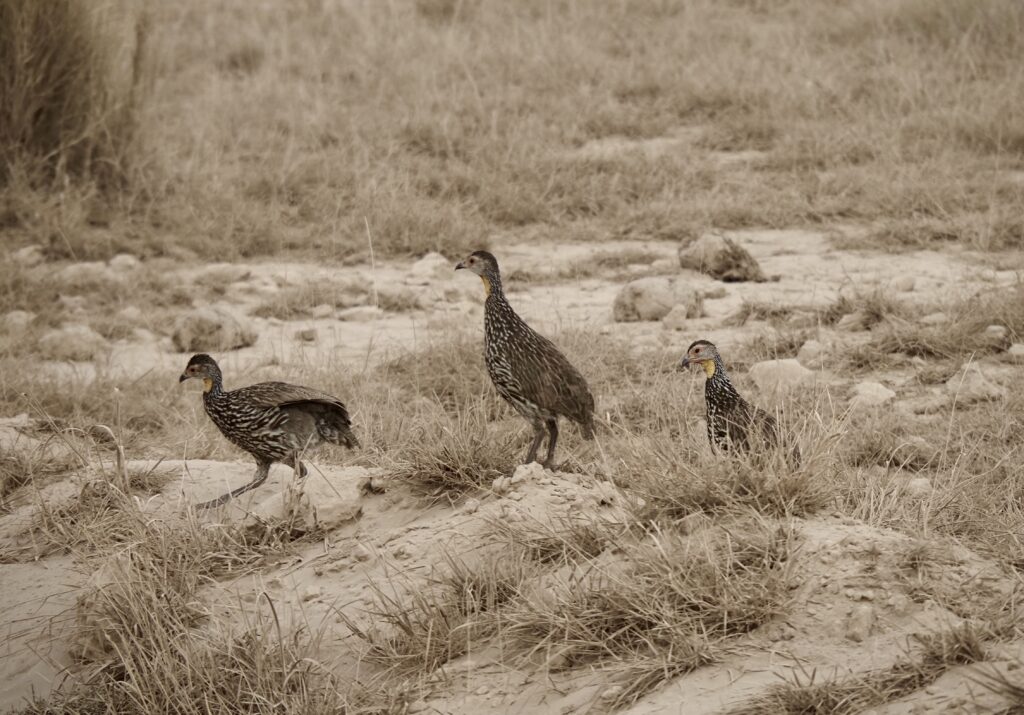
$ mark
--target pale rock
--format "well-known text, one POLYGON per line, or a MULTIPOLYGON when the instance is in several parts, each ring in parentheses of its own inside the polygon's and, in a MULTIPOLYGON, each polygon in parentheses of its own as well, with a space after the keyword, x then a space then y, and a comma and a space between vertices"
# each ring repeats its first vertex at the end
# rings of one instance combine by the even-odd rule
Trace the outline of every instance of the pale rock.
POLYGON ((761 391, 787 390, 809 386, 815 382, 815 373, 802 365, 796 359, 788 358, 758 362, 750 367, 749 374, 761 391))
POLYGON ((378 288, 377 293, 377 303, 384 311, 399 312, 421 309, 421 304, 417 295, 409 286, 399 285, 385 285, 378 288))
POLYGON ((129 272, 138 268, 141 263, 137 257, 133 255, 125 253, 121 253, 116 255, 109 260, 108 264, 111 269, 120 273, 129 272))
POLYGON ((613 302, 613 319, 617 322, 630 322, 659 320, 668 314, 677 301, 674 280, 662 277, 649 277, 632 281, 621 288, 613 302))
POLYGON ((819 368, 823 365, 825 353, 825 349, 822 343, 816 340, 811 339, 806 341, 799 350, 797 356, 797 360, 806 367, 813 368, 819 368))
POLYGON ((942 312, 935 312, 920 318, 919 323, 926 326, 935 326, 947 324, 949 321, 949 316, 942 312))
POLYGON ((143 317, 141 309, 133 305, 129 305, 119 310, 116 314, 119 320, 125 323, 136 323, 141 321, 143 317))
POLYGON ((370 306, 368 305, 349 308, 339 312, 337 316, 338 320, 347 321, 361 322, 374 320, 380 318, 384 315, 384 311, 376 306, 370 306))
POLYGON ((854 394, 850 402, 851 408, 858 409, 877 407, 890 401, 897 395, 894 391, 877 382, 871 381, 866 381, 860 383, 854 387, 854 394))
POLYGON ((143 328, 134 328, 131 333, 131 337, 135 342, 144 343, 154 343, 159 341, 159 339, 154 333, 147 329, 143 328))
POLYGON ((1009 331, 1005 326, 999 325, 988 325, 983 332, 983 336, 988 339, 999 342, 1006 340, 1008 337, 1009 331))
POLYGON ((915 288, 916 281, 913 275, 905 275, 895 278, 891 283, 891 285, 894 290, 901 292, 912 292, 915 288))
POLYGON ((613 320, 620 322, 653 321, 664 318, 676 306, 680 307, 679 315, 686 318, 697 318, 703 316, 703 297, 700 292, 690 289, 687 284, 679 279, 657 276, 637 279, 628 283, 620 289, 613 302, 613 320))
POLYGON ((615 504, 619 501, 620 495, 620 491, 614 484, 605 481, 601 481, 594 484, 593 497, 597 504, 603 506, 610 506, 615 504))
POLYGON ((476 513, 479 509, 481 505, 480 500, 473 498, 469 498, 463 505, 461 511, 466 514, 472 514, 476 513))
POLYGON ((678 254, 680 268, 695 270, 726 282, 740 282, 749 281, 762 282, 767 280, 759 265, 751 254, 731 239, 717 233, 707 233, 694 240, 682 242, 678 254))
POLYGON ((296 339, 304 342, 314 342, 317 338, 317 330, 314 328, 307 328, 296 331, 295 336, 296 339))
POLYGON ((177 352, 218 352, 248 347, 256 342, 259 334, 251 319, 223 306, 212 306, 204 308, 198 308, 178 316, 174 323, 171 339, 177 352))
POLYGON ((333 316, 335 312, 334 306, 327 304, 319 304, 310 309, 310 314, 312 318, 321 319, 329 318, 333 316))
POLYGON ((358 562, 366 562, 373 558, 373 554, 364 544, 357 544, 352 551, 352 557, 358 562))
POLYGON ((84 296, 72 295, 59 295, 57 300, 58 304, 63 311, 70 314, 80 314, 85 312, 88 303, 84 296))
POLYGON ((600 698, 605 701, 611 701, 619 697, 623 693, 624 689, 622 685, 614 685, 602 691, 600 698))
POLYGON ((503 495, 510 489, 511 483, 510 478, 503 476, 493 480, 491 488, 494 493, 498 495, 503 495))
POLYGON ((3 326, 8 331, 16 331, 23 330, 29 326, 35 318, 36 314, 30 311, 18 310, 11 310, 3 316, 3 326))
POLYGON ((98 261, 73 263, 62 268, 54 275, 54 279, 57 283, 76 286, 106 283, 121 279, 105 263, 98 261))
POLYGON ((887 601, 887 605, 892 608, 896 615, 905 615, 912 609, 913 603, 909 597, 900 593, 893 593, 887 601))
POLYGON ((411 266, 408 276, 408 281, 415 284, 424 285, 436 280, 449 279, 454 272, 454 264, 441 254, 436 252, 431 252, 419 259, 411 266))
POLYGON ((284 522, 308 532, 318 529, 328 531, 358 518, 362 512, 362 495, 358 485, 360 479, 365 477, 368 470, 361 467, 349 467, 337 472, 333 472, 329 475, 312 472, 306 478, 288 483, 286 487, 258 504, 246 517, 245 522, 251 525, 284 522))
POLYGON ((306 602, 318 599, 322 596, 323 590, 319 585, 309 584, 302 590, 301 597, 302 602, 306 602))
POLYGON ((17 265, 24 268, 28 268, 36 266, 44 262, 45 258, 43 248, 38 245, 29 245, 15 251, 10 254, 12 261, 17 265))
POLYGON ((652 262, 649 266, 650 271, 661 274, 675 272, 678 268, 678 261, 671 258, 660 258, 652 262))
POLYGON ((1007 389, 989 380, 976 363, 969 363, 962 366, 961 370, 950 378, 945 384, 947 392, 954 396, 958 403, 965 404, 981 401, 994 400, 1005 398, 1007 394, 1007 389))
POLYGON ((1008 348, 1007 355, 1017 361, 1024 361, 1024 343, 1014 343, 1008 348))
POLYGON ((675 305, 662 319, 662 324, 665 329, 677 331, 685 330, 688 310, 686 305, 675 305))
POLYGON ((835 328, 838 330, 850 332, 865 331, 869 326, 869 317, 864 311, 858 310, 845 315, 836 323, 835 328))
POLYGON ((849 640, 856 642, 862 642, 868 639, 870 636, 876 620, 876 611, 874 606, 864 603, 854 607, 847 619, 845 630, 845 637, 849 640))
POLYGON ((429 707, 428 703, 422 699, 418 699, 408 704, 407 711, 410 715, 426 711, 429 707))
POLYGON ((906 494, 911 497, 918 498, 922 498, 928 496, 932 490, 932 484, 931 480, 925 477, 916 477, 907 481, 904 488, 906 494))
POLYGON ((719 285, 706 289, 701 292, 701 296, 705 299, 710 300, 720 299, 724 298, 728 295, 728 291, 724 285, 719 285))
POLYGON ((532 462, 517 466, 510 481, 510 484, 517 484, 526 481, 538 481, 545 478, 545 471, 542 465, 536 462, 532 462))
POLYGON ((945 409, 949 406, 951 399, 949 394, 944 392, 935 392, 937 393, 923 395, 911 398, 901 401, 900 407, 910 411, 914 414, 933 414, 941 411, 945 409))
POLYGON ((87 325, 81 324, 66 324, 60 328, 47 331, 39 340, 38 346, 44 358, 51 360, 82 361, 91 361, 97 359, 108 350, 108 343, 101 335, 87 325))

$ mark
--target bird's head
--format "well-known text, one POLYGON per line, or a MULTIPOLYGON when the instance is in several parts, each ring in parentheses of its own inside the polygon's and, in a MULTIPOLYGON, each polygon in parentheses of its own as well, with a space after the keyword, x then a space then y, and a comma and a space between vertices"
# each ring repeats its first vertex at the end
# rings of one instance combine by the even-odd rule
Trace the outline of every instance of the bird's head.
POLYGON ((210 356, 206 354, 196 354, 191 357, 185 369, 179 378, 179 383, 194 378, 202 379, 204 386, 204 392, 209 392, 213 387, 214 383, 220 376, 220 372, 219 367, 214 359, 210 356))
POLYGON ((465 269, 479 275, 489 296, 494 285, 500 285, 500 275, 497 260, 492 254, 486 251, 475 251, 455 265, 455 270, 465 269))
POLYGON ((713 376, 717 368, 721 363, 721 358, 715 345, 706 340, 697 340, 690 345, 685 356, 682 359, 679 364, 680 369, 684 369, 696 364, 702 366, 708 378, 713 376))

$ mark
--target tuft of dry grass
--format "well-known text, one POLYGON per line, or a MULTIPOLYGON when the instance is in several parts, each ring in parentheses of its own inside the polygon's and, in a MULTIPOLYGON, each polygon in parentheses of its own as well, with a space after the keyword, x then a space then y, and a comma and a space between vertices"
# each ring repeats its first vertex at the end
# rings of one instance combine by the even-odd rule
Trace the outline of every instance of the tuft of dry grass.
POLYGON ((3 0, 0 4, 0 187, 24 182, 58 186, 70 179, 95 182, 100 189, 121 189, 135 170, 138 157, 137 134, 140 130, 140 106, 147 80, 144 61, 149 28, 148 17, 144 12, 131 12, 126 3, 112 3, 102 7, 74 0, 55 0, 40 3, 29 0, 3 0))
POLYGON ((388 459, 392 466, 388 467, 389 474, 409 486, 414 493, 431 501, 440 500, 452 501, 478 490, 487 489, 496 478, 509 475, 520 460, 519 430, 511 429, 498 430, 488 423, 486 402, 480 401, 474 405, 468 405, 462 413, 454 416, 442 415, 432 425, 419 427, 388 459))
MULTIPOLYGON (((1014 0, 952 0, 939 6, 919 0, 875 0, 833 8, 806 1, 790 3, 785 14, 765 13, 759 3, 679 2, 586 5, 443 0, 351 7, 312 2, 296 7, 227 3, 215 8, 193 0, 154 8, 148 42, 153 74, 136 72, 145 42, 103 41, 99 58, 122 71, 113 74, 97 64, 80 22, 48 25, 31 34, 24 22, 3 22, 9 37, 34 36, 64 48, 54 69, 71 80, 47 107, 68 123, 101 116, 86 139, 112 137, 111 164, 118 167, 133 126, 162 140, 146 151, 135 189, 106 217, 94 209, 91 192, 74 186, 56 199, 33 189, 31 172, 13 169, 0 199, 0 224, 18 226, 20 240, 46 243, 51 234, 77 255, 104 255, 119 245, 156 253, 185 249, 204 257, 256 256, 298 249, 341 257, 360 254, 464 253, 487 237, 529 228, 541 235, 580 235, 592 240, 631 234, 676 236, 695 227, 795 226, 839 220, 879 226, 874 241, 895 248, 948 237, 984 250, 1019 244, 1023 234, 1018 207, 1024 188, 1015 175, 1024 140, 1011 118, 1019 115, 1022 10, 1014 0), (129 120, 119 119, 145 86, 153 97, 129 120)), ((68 17, 88 16, 88 3, 5 0, 3 7, 25 15, 66 7, 68 17)), ((25 127, 37 107, 29 100, 5 97, 3 104, 25 127)), ((88 141, 65 149, 71 163, 107 166, 87 152, 88 141)), ((115 27, 135 28, 117 2, 107 14, 115 27)))
MULTIPOLYGON (((41 504, 36 517, 36 531, 53 544, 73 551, 90 577, 77 602, 69 649, 80 670, 75 680, 27 706, 22 712, 206 713, 212 710, 258 712, 271 702, 289 712, 337 712, 346 704, 328 667, 314 659, 319 636, 300 629, 283 634, 271 601, 241 628, 222 626, 198 627, 208 615, 198 591, 216 578, 247 572, 261 563, 267 553, 280 550, 284 544, 230 526, 201 524, 193 513, 156 515, 144 512, 139 502, 108 481, 99 479, 86 484, 78 498, 61 509, 41 504)), ((152 486, 153 474, 129 474, 130 486, 152 486)))
POLYGON ((816 674, 812 673, 806 682, 797 681, 774 687, 764 695, 729 712, 734 715, 849 715, 890 702, 928 686, 951 667, 985 660, 987 634, 971 625, 967 624, 945 632, 915 636, 917 653, 889 668, 847 678, 815 683, 816 674))
POLYGON ((784 567, 790 547, 788 536, 757 520, 687 536, 653 530, 637 543, 620 545, 621 556, 575 560, 527 598, 514 600, 503 612, 501 636, 531 655, 542 655, 552 670, 627 662, 618 677, 624 686, 612 707, 626 706, 662 683, 714 660, 718 642, 750 631, 772 619, 783 610, 789 588, 784 567))
POLYGON ((385 667, 386 674, 399 677, 430 673, 443 664, 468 652, 474 644, 478 646, 494 634, 499 626, 495 614, 520 595, 528 581, 536 575, 536 569, 520 556, 474 559, 473 563, 446 553, 443 566, 429 579, 427 588, 390 579, 387 586, 372 583, 373 603, 365 612, 375 625, 366 627, 344 613, 340 614, 353 634, 367 645, 366 658, 385 667))

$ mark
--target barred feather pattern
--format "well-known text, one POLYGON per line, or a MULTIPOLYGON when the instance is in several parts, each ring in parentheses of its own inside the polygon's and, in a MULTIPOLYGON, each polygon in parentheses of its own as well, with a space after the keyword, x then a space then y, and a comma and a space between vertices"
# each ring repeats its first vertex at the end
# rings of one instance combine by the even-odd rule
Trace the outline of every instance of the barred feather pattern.
POLYGON ((328 442, 351 448, 357 447, 359 443, 352 431, 349 415, 343 403, 331 395, 307 388, 280 382, 261 383, 225 392, 219 379, 214 378, 213 387, 202 396, 206 412, 224 436, 237 446, 253 455, 258 461, 273 462, 289 462, 299 454, 313 451, 323 443, 328 442))
POLYGON ((584 378, 552 342, 529 327, 516 313, 503 294, 499 276, 488 276, 491 288, 485 304, 485 366, 498 392, 518 412, 535 426, 563 416, 580 425, 585 439, 593 438, 594 399, 584 378))
POLYGON ((714 374, 705 381, 705 395, 708 438, 713 448, 724 452, 729 450, 746 451, 752 447, 775 446, 779 440, 779 428, 774 416, 746 401, 733 386, 720 358, 716 356, 714 374))

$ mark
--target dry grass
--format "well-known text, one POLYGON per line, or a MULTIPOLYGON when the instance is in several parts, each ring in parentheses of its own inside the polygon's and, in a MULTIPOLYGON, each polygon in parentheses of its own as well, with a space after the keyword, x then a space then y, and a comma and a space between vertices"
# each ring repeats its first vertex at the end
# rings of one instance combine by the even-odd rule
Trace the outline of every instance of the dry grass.
MULTIPOLYGON (((626 705, 675 676, 715 660, 721 641, 751 631, 783 610, 789 586, 784 567, 791 547, 788 536, 758 521, 744 520, 691 537, 656 530, 617 545, 614 557, 609 550, 571 547, 556 558, 549 542, 560 539, 556 531, 548 531, 540 548, 533 530, 500 529, 495 538, 504 545, 502 559, 482 554, 471 563, 450 556, 428 590, 392 583, 374 588, 374 603, 365 614, 376 625, 372 628, 358 625, 350 616, 343 616, 353 632, 366 643, 366 656, 384 668, 385 677, 423 679, 446 662, 494 641, 531 660, 542 659, 552 671, 587 665, 609 669, 610 677, 625 684, 613 707, 626 705)), ((561 537, 563 544, 572 544, 582 532, 577 529, 561 537)), ((588 540, 604 527, 591 524, 588 540)), ((610 546, 613 536, 605 529, 604 539, 610 546)))
MULTIPOLYGON (((134 249, 157 254, 185 248, 205 256, 254 256, 298 249, 339 256, 363 253, 372 239, 378 254, 463 253, 487 235, 531 225, 543 233, 599 238, 633 234, 677 236, 696 227, 789 226, 837 220, 877 224, 874 240, 895 248, 948 237, 985 249, 1016 245, 1023 237, 1017 207, 1024 189, 1015 178, 1024 142, 1011 118, 1019 114, 1022 11, 1013 0, 955 0, 938 7, 923 0, 873 1, 832 8, 809 2, 791 2, 784 13, 767 13, 748 3, 678 2, 592 5, 482 2, 249 7, 235 0, 212 10, 196 1, 154 8, 148 50, 152 67, 151 98, 134 115, 145 138, 138 186, 108 218, 98 217, 89 188, 73 187, 57 202, 14 174, 3 194, 5 222, 21 239, 46 243, 52 233, 77 256, 103 255, 137 235, 134 249), (692 136, 662 152, 645 148, 644 140, 692 136), (589 151, 593 140, 620 142, 620 150, 589 151), (722 157, 752 149, 761 153, 731 162, 722 157)), ((5 101, 7 109, 31 117, 30 103, 5 101)), ((134 25, 126 18, 112 25, 134 37, 134 25)), ((62 66, 76 69, 76 54, 65 52, 62 66)), ((142 85, 106 79, 106 89, 142 85)), ((133 47, 133 42, 105 42, 101 47, 133 47)), ((10 0, 5 7, 28 8, 34 4, 10 0)), ((118 66, 134 64, 127 49, 118 66)), ((82 85, 96 87, 103 74, 82 85)))
POLYGON ((816 674, 812 672, 805 682, 797 681, 776 687, 763 696, 732 711, 734 715, 851 715, 890 702, 928 686, 953 666, 974 663, 985 659, 987 634, 970 625, 965 625, 950 631, 916 638, 916 652, 913 658, 897 663, 890 668, 848 678, 815 682, 816 674))
MULTIPOLYGON (((146 81, 144 63, 148 33, 148 17, 121 2, 98 8, 75 0, 56 0, 40 3, 24 0, 4 0, 0 5, 0 187, 11 187, 15 193, 24 185, 60 186, 71 180, 85 180, 104 190, 122 189, 137 168, 138 151, 136 137, 140 121, 140 105, 146 81)), ((5 202, 9 214, 3 222, 18 221, 17 207, 5 202)))
POLYGON ((499 430, 489 425, 486 416, 487 405, 481 401, 455 416, 442 415, 432 425, 420 427, 407 437, 407 441, 387 457, 389 474, 407 484, 414 493, 429 500, 454 500, 478 490, 487 489, 496 478, 510 475, 521 458, 519 430, 506 428, 499 430))
POLYGON ((624 685, 611 706, 625 706, 674 677, 715 660, 720 642, 754 629, 783 611, 788 589, 784 566, 790 547, 787 536, 756 522, 734 523, 724 529, 713 529, 691 536, 653 530, 634 543, 620 541, 614 553, 604 552, 592 558, 578 552, 569 563, 539 583, 527 597, 511 602, 502 617, 502 637, 534 658, 540 656, 551 670, 590 666, 609 668, 611 679, 624 685))

